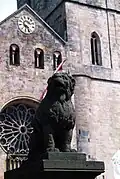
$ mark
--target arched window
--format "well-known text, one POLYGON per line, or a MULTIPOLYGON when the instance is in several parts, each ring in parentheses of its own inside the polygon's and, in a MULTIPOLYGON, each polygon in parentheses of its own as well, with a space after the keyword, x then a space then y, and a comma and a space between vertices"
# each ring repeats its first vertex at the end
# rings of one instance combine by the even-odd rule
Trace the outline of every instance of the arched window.
POLYGON ((102 65, 101 49, 100 39, 97 33, 95 32, 94 31, 91 35, 91 49, 92 63, 94 65, 102 65))
POLYGON ((10 65, 16 65, 16 66, 20 65, 20 57, 19 50, 19 46, 15 44, 11 44, 10 47, 10 65))
POLYGON ((42 49, 38 48, 36 48, 35 51, 34 55, 35 59, 35 68, 45 69, 44 68, 44 53, 42 49))
MULTIPOLYGON (((53 70, 57 70, 56 69, 62 61, 62 56, 60 52, 59 51, 55 51, 53 55, 53 70)), ((62 70, 62 67, 59 69, 62 70)))

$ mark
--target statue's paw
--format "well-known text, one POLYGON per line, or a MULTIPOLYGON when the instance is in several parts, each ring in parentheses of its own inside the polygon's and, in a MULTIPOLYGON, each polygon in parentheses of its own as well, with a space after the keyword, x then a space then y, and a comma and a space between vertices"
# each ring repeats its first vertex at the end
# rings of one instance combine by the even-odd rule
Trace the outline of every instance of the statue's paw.
POLYGON ((68 148, 64 148, 66 149, 62 149, 62 152, 70 152, 72 151, 68 148))
POLYGON ((78 152, 74 149, 68 148, 65 148, 61 151, 64 152, 78 152))
POLYGON ((61 151, 57 148, 54 148, 54 152, 59 152, 61 151))
POLYGON ((77 152, 77 150, 73 149, 71 149, 70 152, 77 152))
POLYGON ((49 152, 59 152, 59 149, 57 148, 47 148, 46 151, 49 152))

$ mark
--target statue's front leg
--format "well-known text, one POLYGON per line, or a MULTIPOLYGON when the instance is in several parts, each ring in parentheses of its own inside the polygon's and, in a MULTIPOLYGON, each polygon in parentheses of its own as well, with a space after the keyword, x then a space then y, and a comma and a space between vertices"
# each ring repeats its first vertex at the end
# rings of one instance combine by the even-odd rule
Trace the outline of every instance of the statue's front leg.
POLYGON ((49 125, 47 125, 43 127, 44 139, 44 149, 45 153, 47 151, 59 151, 55 148, 54 133, 54 132, 51 126, 49 125))
POLYGON ((66 130, 61 133, 60 140, 61 142, 60 147, 60 151, 65 152, 70 152, 71 150, 71 146, 72 134, 73 130, 71 129, 72 130, 67 131, 69 130, 66 130))

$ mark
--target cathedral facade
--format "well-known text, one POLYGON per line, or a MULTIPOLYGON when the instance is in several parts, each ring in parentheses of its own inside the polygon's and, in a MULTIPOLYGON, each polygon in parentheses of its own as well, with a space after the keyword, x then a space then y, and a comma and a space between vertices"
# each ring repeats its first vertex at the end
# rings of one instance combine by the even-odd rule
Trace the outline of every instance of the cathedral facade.
POLYGON ((120 146, 120 64, 119 58, 120 56, 120 40, 119 36, 120 26, 120 4, 118 0, 71 0, 67 1, 59 0, 48 0, 46 3, 45 0, 17 0, 17 4, 18 10, 12 14, 0 23, 0 97, 0 110, 14 116, 10 121, 3 117, 3 121, 0 128, 0 143, 2 148, 0 150, 0 179, 3 179, 3 173, 6 169, 5 164, 7 151, 22 153, 27 152, 27 146, 28 136, 26 131, 30 132, 30 127, 26 129, 26 125, 29 126, 29 120, 38 104, 42 94, 47 85, 47 80, 55 71, 61 62, 66 60, 61 69, 72 74, 76 80, 76 84, 74 98, 74 102, 76 113, 76 126, 74 142, 78 151, 87 154, 88 160, 103 160, 105 163, 105 174, 100 177, 106 179, 109 175, 109 179, 113 179, 109 166, 113 156, 116 153, 120 146), (24 115, 27 110, 28 118, 24 115), (16 122, 16 118, 21 120, 16 122), (27 121, 25 126, 23 121, 27 121), (18 145, 20 150, 18 151, 18 145))

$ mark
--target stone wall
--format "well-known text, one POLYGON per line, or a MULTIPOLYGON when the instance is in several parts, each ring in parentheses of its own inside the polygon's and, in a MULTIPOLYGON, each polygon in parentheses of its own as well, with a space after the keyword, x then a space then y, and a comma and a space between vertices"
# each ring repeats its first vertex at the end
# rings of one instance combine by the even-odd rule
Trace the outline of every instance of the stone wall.
POLYGON ((114 69, 120 69, 120 60, 119 62, 120 54, 120 37, 119 39, 120 33, 119 31, 120 27, 120 13, 110 12, 108 14, 109 16, 110 36, 111 52, 112 65, 114 69))
POLYGON ((97 10, 93 8, 90 8, 85 6, 81 6, 78 4, 68 3, 67 1, 66 5, 66 9, 67 29, 67 35, 69 43, 69 48, 71 60, 75 59, 74 60, 74 63, 70 62, 73 66, 73 68, 78 67, 82 64, 90 65, 92 64, 91 55, 91 47, 90 45, 91 33, 95 31, 99 36, 100 37, 101 45, 102 60, 103 66, 107 68, 111 68, 110 56, 109 47, 108 28, 107 15, 105 11, 103 10, 97 10))
POLYGON ((107 0, 107 4, 108 8, 115 10, 120 11, 120 1, 118 0, 107 0))
MULTIPOLYGON (((106 169, 105 171, 107 172, 109 168, 109 165, 113 156, 119 148, 120 144, 119 142, 120 130, 120 125, 119 120, 120 122, 120 82, 114 82, 101 80, 99 79, 95 79, 87 77, 80 77, 80 76, 75 79, 77 79, 77 83, 75 95, 75 105, 77 116, 77 133, 78 149, 80 152, 84 152, 88 154, 88 158, 91 160, 103 160, 105 163, 106 169)), ((112 171, 113 170, 109 171, 109 176, 112 171)), ((111 179, 112 179, 112 174, 110 178, 111 179)))
POLYGON ((89 6, 90 5, 100 7, 104 7, 105 9, 106 5, 106 1, 104 0, 68 0, 71 2, 77 3, 75 2, 85 4, 89 6))

